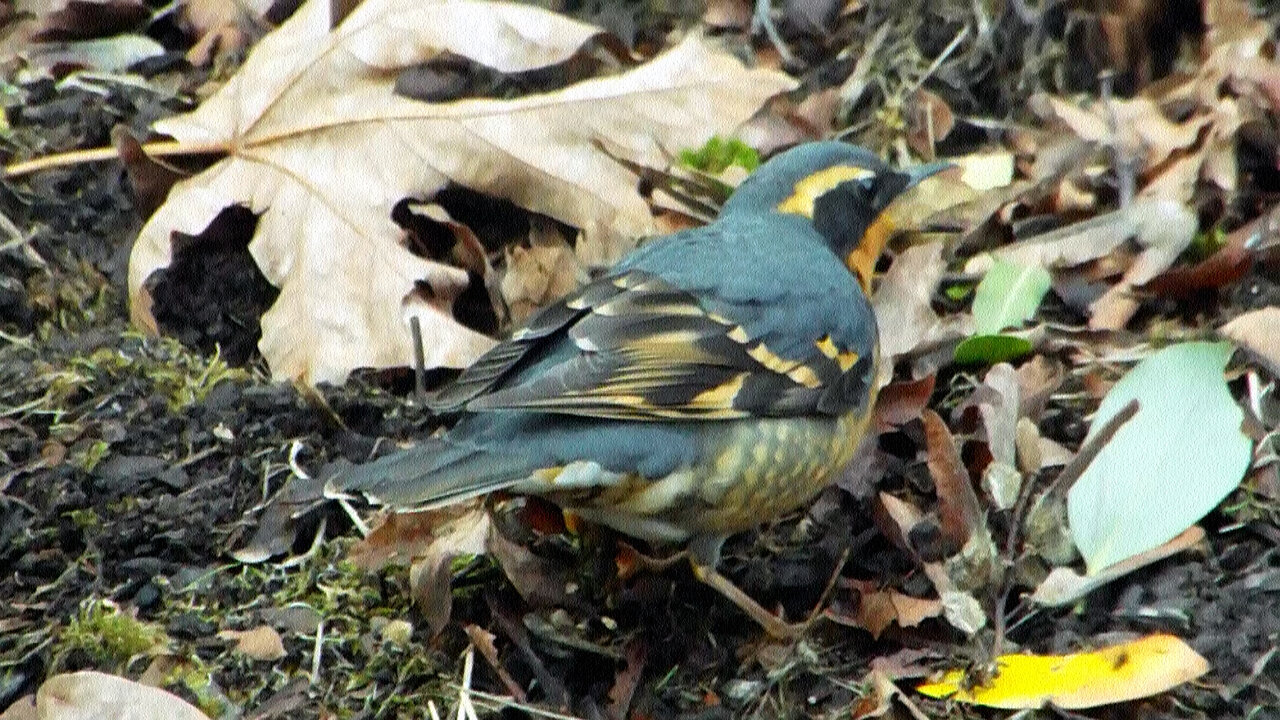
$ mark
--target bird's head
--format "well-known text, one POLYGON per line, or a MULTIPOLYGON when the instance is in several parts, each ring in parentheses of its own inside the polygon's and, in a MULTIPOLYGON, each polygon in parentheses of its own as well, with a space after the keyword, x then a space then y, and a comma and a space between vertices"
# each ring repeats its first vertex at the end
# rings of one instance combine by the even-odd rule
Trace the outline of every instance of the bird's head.
POLYGON ((810 219, 831 248, 869 290, 871 273, 884 245, 898 228, 892 208, 893 201, 922 180, 949 167, 947 163, 936 163, 903 170, 893 169, 865 148, 834 141, 806 143, 776 156, 764 164, 739 187, 722 208, 721 215, 769 212, 799 215, 810 219))

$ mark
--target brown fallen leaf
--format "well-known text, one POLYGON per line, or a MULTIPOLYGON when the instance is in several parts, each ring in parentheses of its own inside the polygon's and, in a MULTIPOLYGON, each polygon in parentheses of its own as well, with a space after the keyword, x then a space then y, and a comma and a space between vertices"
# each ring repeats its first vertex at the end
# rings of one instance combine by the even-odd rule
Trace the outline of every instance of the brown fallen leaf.
POLYGON ((387 367, 413 364, 408 319, 420 318, 427 367, 463 367, 493 344, 490 339, 458 324, 450 315, 451 301, 467 287, 465 271, 418 257, 399 245, 389 210, 405 196, 428 196, 450 181, 505 199, 583 229, 587 237, 608 238, 615 257, 652 228, 652 218, 631 174, 598 150, 592 141, 602 136, 646 164, 663 164, 668 149, 698 146, 714 133, 728 134, 770 96, 793 86, 793 80, 778 72, 752 70, 696 34, 650 62, 614 76, 583 81, 558 91, 511 100, 471 99, 439 104, 409 100, 392 92, 396 72, 451 51, 502 72, 529 70, 567 59, 600 29, 533 7, 495 2, 419 3, 406 0, 368 0, 330 34, 327 27, 328 3, 312 0, 257 45, 237 75, 194 112, 157 123, 156 130, 176 138, 181 146, 224 150, 229 157, 177 185, 140 233, 131 257, 129 279, 132 315, 138 326, 154 327, 145 280, 172 261, 172 233, 198 234, 224 207, 242 204, 260 215, 249 250, 268 281, 281 289, 277 302, 263 315, 260 347, 276 378, 339 382, 354 367, 387 367), (412 291, 421 283, 430 288, 430 297, 412 291))
POLYGON ((516 682, 502 663, 495 642, 497 636, 474 624, 467 624, 464 629, 471 643, 495 672, 513 698, 522 703, 527 702, 527 696, 522 686, 516 682))
POLYGON ((1062 98, 1042 96, 1033 99, 1028 105, 1044 118, 1057 121, 1082 140, 1106 146, 1116 142, 1129 157, 1140 159, 1143 170, 1152 168, 1168 159, 1172 153, 1192 147, 1211 119, 1203 116, 1194 116, 1182 123, 1175 123, 1169 120, 1154 100, 1144 97, 1129 100, 1113 99, 1109 103, 1098 101, 1086 110, 1062 98))
POLYGON ((1090 329, 1118 330, 1123 328, 1140 306, 1134 290, 1169 268, 1194 237, 1199 227, 1198 215, 1181 202, 1166 199, 1140 198, 1124 208, 1017 242, 985 255, 972 258, 966 265, 966 273, 983 273, 998 258, 1023 265, 1044 267, 1048 269, 1077 266, 1107 256, 1131 239, 1137 241, 1144 249, 1124 272, 1123 278, 1090 305, 1090 329))
POLYGON ((1145 248, 1126 271, 1122 279, 1110 288, 1089 307, 1089 327, 1093 329, 1122 330, 1137 311, 1141 304, 1135 293, 1136 288, 1148 282, 1170 267, 1194 238, 1199 226, 1199 219, 1194 211, 1181 203, 1160 200, 1148 205, 1140 201, 1134 203, 1128 208, 1143 208, 1137 220, 1139 230, 1135 237, 1145 248))
POLYGON ((1019 415, 1028 417, 1036 421, 1040 419, 1051 395, 1060 388, 1066 377, 1066 370, 1062 363, 1042 355, 1038 355, 1021 364, 1017 370, 1020 404, 1019 415))
POLYGON ((481 508, 477 501, 460 505, 419 512, 388 512, 367 536, 353 545, 348 552, 347 558, 358 569, 364 572, 375 572, 392 564, 409 565, 414 559, 423 555, 441 533, 441 528, 447 528, 450 523, 481 508))
POLYGON ((410 568, 410 581, 411 593, 422 612, 431 637, 440 633, 450 619, 452 606, 451 579, 451 564, 453 559, 461 555, 477 555, 485 553, 491 528, 491 516, 482 508, 475 508, 436 530, 436 536, 429 546, 416 556, 410 568))
POLYGON ((126 125, 121 124, 111 129, 112 144, 116 149, 125 168, 133 192, 135 207, 140 217, 149 217, 164 201, 173 185, 188 174, 148 156, 139 141, 126 125))
POLYGON ((183 0, 179 5, 179 23, 196 41, 187 52, 187 60, 197 67, 207 66, 217 58, 239 52, 245 48, 255 33, 266 27, 265 18, 277 0, 183 0))
POLYGON ((1214 254, 1194 265, 1174 267, 1162 273, 1141 287, 1141 291, 1172 297, 1180 297, 1202 290, 1224 287, 1242 278, 1254 264, 1255 254, 1249 242, 1266 229, 1267 225, 1274 222, 1274 212, 1269 212, 1231 232, 1227 237, 1223 246, 1214 254))
POLYGON ((106 717, 115 720, 208 720, 206 715, 179 697, 161 689, 140 684, 121 677, 95 671, 81 671, 51 676, 41 685, 36 695, 37 716, 43 720, 101 720, 106 717))
POLYGON ((807 125, 810 133, 815 139, 829 137, 834 129, 837 114, 840 104, 840 98, 837 88, 829 88, 812 93, 802 100, 797 106, 794 112, 793 117, 807 125))
POLYGON ((950 341, 957 341, 967 333, 967 325, 971 325, 972 317, 962 316, 968 320, 943 320, 931 307, 932 298, 947 264, 942 258, 943 242, 932 242, 910 247, 899 253, 881 280, 871 299, 880 331, 880 350, 884 358, 891 359, 950 341))
POLYGON ((916 90, 906 103, 905 110, 908 120, 907 143, 915 153, 930 161, 936 159, 936 144, 946 138, 955 126, 955 116, 948 103, 940 96, 928 90, 921 88, 916 90))
POLYGON ((928 716, 921 711, 894 683, 892 678, 886 673, 878 669, 872 669, 864 679, 863 684, 869 689, 850 710, 850 717, 854 720, 862 720, 866 718, 899 717, 895 710, 899 706, 905 709, 914 720, 927 720, 928 716))
POLYGON ((500 532, 494 531, 487 537, 486 549, 495 559, 515 589, 531 607, 565 606, 574 604, 568 588, 575 583, 574 568, 569 564, 538 556, 524 546, 509 539, 500 532))
POLYGON ((509 310, 513 324, 521 324, 536 310, 568 294, 586 279, 587 275, 566 239, 548 223, 535 222, 530 232, 529 247, 516 246, 507 250, 506 271, 500 284, 501 294, 509 310))
POLYGON ((949 555, 960 550, 984 522, 982 507, 951 434, 942 419, 933 410, 926 410, 922 416, 924 423, 928 454, 928 466, 935 485, 938 497, 938 513, 941 532, 948 545, 943 554, 949 555))
POLYGON ((856 597, 854 610, 850 612, 841 610, 838 605, 826 611, 826 616, 838 624, 866 629, 876 640, 891 625, 896 623, 899 627, 915 627, 927 619, 940 616, 943 612, 942 601, 938 599, 912 597, 893 590, 880 588, 874 582, 858 580, 846 580, 846 586, 856 597))
POLYGON ((629 712, 633 698, 643 678, 643 672, 646 666, 648 654, 646 641, 640 638, 632 638, 625 647, 626 666, 618 672, 608 694, 609 701, 608 710, 608 717, 619 718, 633 717, 629 712))
POLYGON ((898 547, 909 552, 913 551, 908 539, 912 530, 923 520, 923 513, 915 506, 886 492, 879 492, 872 506, 872 520, 883 535, 898 547))
POLYGON ((877 427, 883 430, 902 425, 920 417, 934 391, 937 375, 931 374, 917 380, 893 382, 882 388, 877 397, 874 416, 877 427))
POLYGON ((234 641, 236 644, 235 651, 255 660, 266 661, 273 661, 283 658, 286 654, 280 634, 274 629, 267 625, 261 625, 246 631, 232 630, 225 630, 218 633, 219 638, 234 641))

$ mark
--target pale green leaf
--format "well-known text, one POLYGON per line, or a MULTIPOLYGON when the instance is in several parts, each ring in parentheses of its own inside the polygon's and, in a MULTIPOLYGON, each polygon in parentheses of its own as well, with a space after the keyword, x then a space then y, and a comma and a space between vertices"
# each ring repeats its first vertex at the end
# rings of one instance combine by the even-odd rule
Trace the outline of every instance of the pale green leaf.
POLYGON ((977 287, 973 303, 976 335, 993 335, 1006 328, 1020 325, 1033 315, 1051 284, 1051 278, 1047 270, 1038 266, 1022 266, 1003 260, 997 260, 987 272, 977 287))
POLYGON ((1071 488, 1068 498, 1068 519, 1072 535, 1091 573, 1167 542, 1203 517, 1239 484, 1251 458, 1251 441, 1240 431, 1243 413, 1230 394, 1222 373, 1234 349, 1227 343, 1192 342, 1169 347, 1145 359, 1121 379, 1104 398, 1092 422, 1091 436, 1134 399, 1140 404, 1137 414, 1117 432, 1071 488))

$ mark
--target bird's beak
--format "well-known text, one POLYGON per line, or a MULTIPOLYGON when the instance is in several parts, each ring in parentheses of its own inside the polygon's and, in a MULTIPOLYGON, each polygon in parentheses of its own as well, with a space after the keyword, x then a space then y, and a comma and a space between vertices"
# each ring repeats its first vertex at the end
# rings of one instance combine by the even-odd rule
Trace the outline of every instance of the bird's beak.
POLYGON ((871 289, 871 281, 876 264, 885 246, 895 233, 902 228, 901 221, 908 204, 903 201, 911 196, 911 190, 921 182, 945 170, 956 167, 949 162, 936 162, 908 168, 901 172, 909 178, 907 183, 894 197, 886 198, 886 202, 864 233, 862 240, 846 258, 846 265, 858 278, 869 297, 871 289))

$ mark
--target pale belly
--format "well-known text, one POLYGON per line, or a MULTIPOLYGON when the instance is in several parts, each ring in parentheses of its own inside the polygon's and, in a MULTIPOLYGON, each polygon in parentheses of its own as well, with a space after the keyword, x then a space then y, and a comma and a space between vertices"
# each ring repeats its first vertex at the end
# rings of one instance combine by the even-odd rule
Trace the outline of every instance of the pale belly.
POLYGON ((543 495, 587 520, 609 526, 631 536, 657 542, 682 542, 694 536, 725 536, 746 530, 795 510, 809 503, 853 457, 867 426, 868 418, 852 414, 839 418, 789 419, 753 419, 726 423, 719 452, 708 453, 705 461, 656 480, 605 472, 593 463, 576 463, 513 488, 518 491, 543 495))

